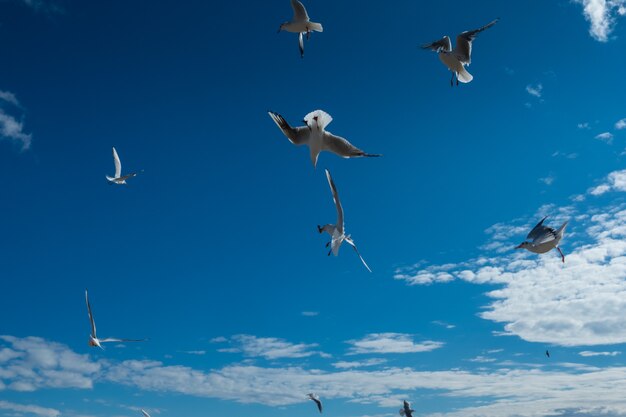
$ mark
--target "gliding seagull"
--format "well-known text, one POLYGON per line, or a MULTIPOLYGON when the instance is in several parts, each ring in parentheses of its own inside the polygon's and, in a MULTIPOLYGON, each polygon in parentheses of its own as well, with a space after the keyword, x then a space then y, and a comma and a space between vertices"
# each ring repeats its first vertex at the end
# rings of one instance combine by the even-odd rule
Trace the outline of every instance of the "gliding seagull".
POLYGON ((416 410, 411 409, 410 403, 408 401, 404 400, 403 403, 403 407, 404 408, 400 409, 399 414, 404 417, 412 417, 412 413, 416 410))
POLYGON ((292 20, 281 24, 278 31, 279 34, 283 30, 290 32, 299 34, 299 47, 302 59, 304 55, 304 49, 303 34, 306 33, 308 41, 311 31, 323 32, 323 26, 319 23, 311 22, 304 6, 299 0, 291 0, 291 3, 294 13, 292 20))
POLYGON ((350 235, 345 235, 344 222, 344 216, 343 211, 335 185, 331 176, 328 170, 325 170, 328 181, 333 195, 333 199, 335 203, 337 212, 337 222, 335 225, 329 224, 322 226, 317 225, 319 233, 327 232, 331 237, 331 241, 326 244, 326 247, 332 247, 328 253, 328 257, 332 253, 337 257, 340 246, 344 241, 353 247, 363 264, 369 272, 372 272, 359 252, 355 244, 350 235))
POLYGON ((315 168, 321 151, 329 151, 344 158, 361 157, 378 157, 382 155, 378 154, 369 154, 358 148, 353 145, 345 139, 335 135, 325 130, 326 126, 333 120, 331 116, 322 110, 316 110, 304 116, 304 122, 307 126, 303 126, 292 128, 280 114, 269 111, 268 113, 272 119, 291 142, 296 145, 301 145, 306 144, 310 150, 310 158, 315 168))
POLYGON ((91 332, 89 340, 89 345, 93 347, 99 347, 102 349, 104 349, 100 343, 117 342, 142 342, 146 339, 137 340, 133 339, 125 339, 111 338, 99 339, 96 334, 96 326, 93 317, 88 297, 87 288, 85 291, 86 303, 88 311, 88 314, 91 326, 91 332))
POLYGON ((459 81, 466 83, 472 82, 473 76, 466 70, 465 66, 469 66, 471 62, 472 43, 479 33, 491 27, 497 23, 499 19, 495 20, 480 28, 473 30, 463 32, 457 36, 455 49, 452 49, 450 37, 446 36, 439 40, 422 46, 423 49, 430 49, 437 52, 441 61, 452 73, 452 77, 450 83, 453 87, 453 82, 456 74, 456 84, 458 85, 459 81))
POLYGON ((310 393, 308 394, 307 395, 308 399, 309 399, 316 403, 318 409, 321 414, 322 412, 322 405, 321 401, 317 395, 310 393))
POLYGON ((128 179, 136 176, 138 174, 132 173, 121 177, 121 161, 115 148, 113 146, 112 151, 115 167, 115 172, 114 177, 106 176, 106 178, 110 183, 121 184, 127 184, 126 181, 128 179))
POLYGON ((531 231, 526 239, 531 241, 524 241, 514 249, 526 249, 531 252, 539 254, 542 254, 556 248, 560 254, 563 262, 565 262, 565 257, 559 246, 558 246, 564 234, 564 232, 568 222, 563 223, 560 228, 556 230, 552 228, 543 225, 543 223, 547 217, 546 215, 531 231))
POLYGON ((144 416, 145 417, 151 417, 150 414, 143 409, 141 409, 141 411, 144 416))

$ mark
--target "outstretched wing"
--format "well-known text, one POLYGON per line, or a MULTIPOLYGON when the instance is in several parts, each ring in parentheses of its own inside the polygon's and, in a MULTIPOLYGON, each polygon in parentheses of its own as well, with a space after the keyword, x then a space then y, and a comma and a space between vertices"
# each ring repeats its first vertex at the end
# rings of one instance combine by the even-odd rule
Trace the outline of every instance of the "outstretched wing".
POLYGON ((145 417, 151 417, 150 414, 143 409, 141 409, 141 411, 144 416, 145 417))
POLYGON ((451 40, 448 36, 444 36, 442 39, 435 41, 431 43, 422 45, 422 49, 429 49, 438 52, 444 51, 449 52, 452 50, 451 40))
POLYGON ((97 338, 96 331, 96 327, 95 322, 93 318, 92 312, 89 301, 88 296, 88 292, 86 288, 85 293, 86 303, 88 311, 88 316, 90 321, 92 334, 90 335, 94 338, 97 338))
POLYGON ((343 234, 344 222, 344 215, 343 210, 338 194, 337 190, 331 175, 329 171, 325 170, 328 182, 333 196, 333 200, 336 206, 337 214, 337 220, 336 227, 341 235, 343 234))
POLYGON ((117 343, 130 342, 143 342, 147 340, 145 339, 129 339, 111 338, 107 338, 103 339, 100 339, 100 342, 102 343, 119 342, 117 343))
POLYGON ((294 13, 293 21, 308 21, 309 17, 306 10, 304 6, 300 1, 296 0, 291 0, 291 3, 294 13))
POLYGON ((348 238, 346 238, 345 241, 350 245, 351 245, 359 257, 364 266, 365 266, 370 273, 372 272, 370 268, 365 261, 358 250, 357 247, 352 239, 348 238))
POLYGON ((115 178, 119 178, 121 175, 121 162, 115 147, 114 148, 113 146, 112 151, 115 167, 115 178))
POLYGON ((548 216, 545 216, 544 218, 540 220, 527 236, 526 239, 530 240, 534 240, 538 237, 542 236, 545 232, 545 229, 549 229, 545 226, 543 226, 544 221, 546 220, 548 216))
POLYGON ((481 28, 463 32, 457 36, 455 50, 455 54, 461 63, 468 65, 471 63, 472 42, 476 38, 477 34, 491 27, 497 23, 499 19, 496 19, 481 28))
POLYGON ((306 144, 308 142, 310 133, 310 129, 305 126, 294 128, 289 125, 286 121, 280 114, 269 111, 268 113, 272 119, 281 130, 283 133, 293 144, 298 145, 306 144))
POLYGON ((334 153, 344 158, 359 157, 377 157, 382 156, 379 154, 369 154, 351 144, 349 141, 342 137, 334 135, 327 131, 325 131, 323 137, 322 145, 323 149, 334 153))

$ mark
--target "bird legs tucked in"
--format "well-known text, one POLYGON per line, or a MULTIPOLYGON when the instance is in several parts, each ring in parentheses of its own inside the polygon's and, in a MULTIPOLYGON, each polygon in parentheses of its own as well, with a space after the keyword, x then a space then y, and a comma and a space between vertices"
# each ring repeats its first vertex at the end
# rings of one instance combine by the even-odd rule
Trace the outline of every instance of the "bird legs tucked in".
POLYGON ((454 71, 452 71, 452 76, 450 82, 451 87, 455 86, 454 85, 454 81, 456 75, 456 83, 457 87, 459 85, 458 74, 454 71))
POLYGON ((562 259, 563 264, 565 261, 565 257, 563 253, 559 247, 557 246, 556 248, 560 254, 562 259))

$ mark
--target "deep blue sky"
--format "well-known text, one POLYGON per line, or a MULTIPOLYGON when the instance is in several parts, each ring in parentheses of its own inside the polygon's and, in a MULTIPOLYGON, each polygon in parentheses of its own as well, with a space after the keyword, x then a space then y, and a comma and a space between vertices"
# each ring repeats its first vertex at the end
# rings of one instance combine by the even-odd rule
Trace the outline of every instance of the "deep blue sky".
MULTIPOLYGON (((528 368, 505 361, 543 363, 546 346, 559 354, 553 361, 615 367, 622 363, 620 356, 582 357, 578 353, 598 344, 605 353, 621 350, 592 340, 560 343, 559 338, 534 340, 521 330, 510 337, 493 336, 516 319, 486 319, 479 316, 494 301, 485 293, 503 286, 492 282, 481 285, 459 279, 447 284, 408 287, 397 271, 468 261, 484 255, 485 229, 496 223, 533 224, 545 204, 573 208, 560 216, 617 210, 619 195, 572 203, 572 198, 601 183, 610 172, 623 168, 626 131, 614 127, 625 115, 626 24, 616 6, 609 11, 613 30, 605 42, 592 37, 580 3, 563 0, 498 1, 462 2, 371 2, 310 0, 305 3, 312 20, 322 22, 325 32, 312 35, 300 60, 296 35, 275 30, 293 14, 288 1, 252 2, 163 1, 105 2, 0 0, 0 92, 13 93, 20 105, 0 99, 1 113, 13 117, 33 139, 29 150, 0 132, 0 175, 3 179, 0 225, 0 333, 21 339, 31 336, 57 343, 103 369, 87 373, 93 388, 54 386, 33 358, 21 364, 42 371, 35 391, 19 389, 10 359, 2 359, 2 348, 20 350, 10 340, 0 341, 0 416, 23 412, 5 404, 33 404, 71 416, 134 416, 140 406, 162 416, 285 415, 315 412, 312 404, 289 400, 284 391, 276 392, 277 403, 209 391, 201 393, 121 382, 114 372, 128 360, 156 361, 209 374, 234 364, 335 374, 337 361, 387 360, 364 370, 475 371, 528 368), (384 158, 346 160, 324 153, 313 170, 306 149, 292 146, 266 114, 269 109, 280 113, 293 124, 318 107, 335 118, 327 129, 384 158), (419 49, 420 44, 483 25, 498 16, 501 22, 475 40, 471 83, 450 89, 448 72, 434 53, 419 49), (347 246, 338 258, 328 258, 315 226, 336 220, 323 169, 331 170, 345 208, 347 228, 374 272, 369 274, 347 246), (425 352, 350 355, 351 342, 391 332, 416 342, 440 341, 441 347, 425 352), (149 337, 149 343, 96 351, 87 346, 89 327, 82 293, 88 287, 100 336, 149 337), (326 353, 272 357, 244 350, 256 338, 277 338, 288 344, 319 344, 305 349, 326 353), (113 173, 111 146, 117 147, 125 171, 146 170, 124 186, 107 186, 104 176, 113 173), (498 362, 469 361, 497 349, 498 362), (594 138, 605 131, 615 136, 610 143, 594 138), (231 342, 210 343, 219 336, 231 342)), ((420 414, 447 413, 494 400, 487 395, 445 396, 446 388, 392 387, 387 393, 335 392, 332 383, 321 388, 302 381, 296 398, 314 389, 327 396, 325 414, 347 417, 396 414, 403 398, 411 399, 420 414), (399 399, 391 405, 380 403, 383 396, 399 399)), ((582 216, 563 247, 566 254, 589 242, 582 216)), ((506 237, 521 242, 526 232, 506 237)), ((519 256, 508 251, 495 256, 519 256)))

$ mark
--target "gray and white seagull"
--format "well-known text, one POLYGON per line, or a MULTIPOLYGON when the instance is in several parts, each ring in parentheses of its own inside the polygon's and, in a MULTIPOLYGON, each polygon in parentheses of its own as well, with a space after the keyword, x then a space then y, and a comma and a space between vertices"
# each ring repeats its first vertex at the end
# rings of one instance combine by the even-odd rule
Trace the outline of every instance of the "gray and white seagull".
POLYGON ((546 253, 553 249, 557 249, 561 256, 562 262, 565 262, 565 256, 558 245, 563 237, 565 229, 568 223, 567 221, 564 223, 556 230, 543 224, 547 217, 546 216, 535 226, 527 236, 526 240, 519 245, 514 249, 525 249, 531 252, 538 254, 546 253))
POLYGON ((293 33, 299 33, 299 48, 302 59, 304 55, 304 49, 303 34, 307 34, 307 41, 310 37, 311 31, 323 32, 323 26, 319 23, 311 22, 304 6, 299 0, 291 0, 291 4, 294 12, 294 15, 291 21, 285 22, 280 25, 278 32, 279 33, 284 30, 293 33))
POLYGON ((322 403, 319 397, 320 396, 314 395, 316 394, 309 393, 308 395, 307 393, 307 398, 311 400, 316 403, 318 409, 321 414, 322 412, 322 403))
POLYGON ((138 174, 132 173, 122 176, 121 173, 121 162, 115 147, 113 147, 112 150, 115 168, 115 172, 114 177, 106 176, 106 179, 112 184, 119 184, 117 185, 126 184, 127 179, 134 177, 138 174))
POLYGON ((471 64, 472 43, 479 33, 491 27, 497 23, 499 19, 495 19, 483 27, 473 30, 463 32, 457 36, 455 48, 453 50, 450 38, 446 36, 439 40, 422 46, 423 49, 430 49, 437 52, 441 61, 452 73, 452 77, 450 82, 452 87, 454 84, 453 82, 456 75, 456 86, 459 82, 468 83, 472 81, 473 77, 465 68, 471 64))
POLYGON ((292 143, 296 145, 308 145, 310 152, 310 158, 315 168, 321 151, 328 151, 345 158, 364 157, 378 157, 382 155, 378 154, 369 154, 356 147, 343 137, 337 136, 324 129, 329 125, 333 119, 329 114, 321 110, 316 110, 304 116, 304 122, 307 126, 291 127, 280 114, 269 111, 268 113, 272 119, 290 141, 292 143))
POLYGON ((369 272, 372 272, 368 265, 360 254, 355 244, 350 235, 345 235, 344 222, 344 215, 342 206, 333 180, 328 170, 325 170, 326 174, 336 207, 337 213, 337 224, 327 224, 323 226, 318 226, 319 233, 327 232, 331 237, 331 241, 326 244, 327 249, 330 245, 328 256, 332 253, 336 256, 338 255, 339 248, 344 241, 353 247, 363 264, 369 272))
POLYGON ((97 337, 95 321, 93 316, 88 297, 88 293, 86 288, 85 292, 85 296, 88 313, 89 318, 91 326, 91 332, 89 340, 89 345, 93 347, 99 347, 104 350, 102 343, 116 342, 120 343, 127 342, 142 342, 146 340, 144 339, 138 340, 134 339, 130 339, 108 338, 100 339, 97 337))

